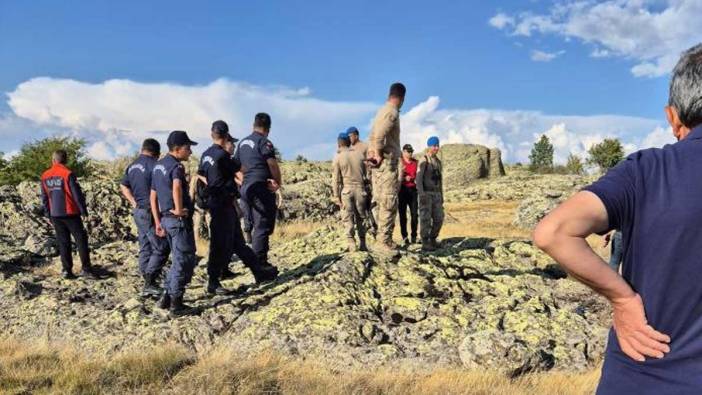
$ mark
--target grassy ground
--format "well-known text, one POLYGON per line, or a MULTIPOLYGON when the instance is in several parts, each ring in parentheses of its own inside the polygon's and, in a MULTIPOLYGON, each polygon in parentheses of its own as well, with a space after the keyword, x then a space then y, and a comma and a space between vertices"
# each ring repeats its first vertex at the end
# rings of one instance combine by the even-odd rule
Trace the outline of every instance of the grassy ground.
POLYGON ((338 371, 326 364, 311 360, 302 361, 289 359, 268 353, 244 358, 234 352, 222 349, 195 355, 177 346, 167 347, 135 353, 118 355, 111 358, 88 357, 69 347, 7 340, 0 342, 0 392, 6 394, 31 394, 57 393, 80 394, 120 393, 147 394, 416 394, 584 394, 593 392, 598 378, 596 372, 581 374, 552 373, 541 375, 528 375, 512 381, 499 373, 473 372, 458 370, 442 370, 419 374, 386 370, 338 371))
MULTIPOLYGON (((108 358, 85 354, 69 346, 17 340, 0 340, 0 394, 44 394, 48 393, 87 394, 117 393, 158 394, 462 394, 593 394, 599 375, 598 369, 578 375, 554 372, 532 374, 513 380, 497 372, 467 371, 459 369, 439 370, 424 373, 408 372, 384 369, 348 371, 312 358, 293 359, 272 353, 245 356, 228 349, 219 349, 195 354, 178 346, 122 354, 108 358)), ((530 238, 529 232, 511 225, 517 202, 483 201, 446 204, 447 220, 440 237, 489 237, 530 238)), ((307 234, 322 225, 317 223, 298 222, 278 225, 272 239, 273 243, 307 234)), ((597 236, 588 240, 602 256, 608 256, 608 250, 601 247, 602 239, 597 236)), ((207 254, 207 243, 198 243, 198 253, 207 254)), ((396 239, 400 239, 398 229, 396 239)))

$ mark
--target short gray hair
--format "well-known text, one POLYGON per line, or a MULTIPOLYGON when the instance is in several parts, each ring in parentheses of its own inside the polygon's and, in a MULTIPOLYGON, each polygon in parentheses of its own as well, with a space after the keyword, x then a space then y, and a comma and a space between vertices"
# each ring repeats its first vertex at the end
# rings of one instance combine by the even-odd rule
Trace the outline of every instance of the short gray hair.
POLYGON ((669 97, 669 105, 675 108, 682 124, 689 128, 692 128, 702 124, 702 44, 698 44, 684 52, 673 71, 670 84, 669 97))

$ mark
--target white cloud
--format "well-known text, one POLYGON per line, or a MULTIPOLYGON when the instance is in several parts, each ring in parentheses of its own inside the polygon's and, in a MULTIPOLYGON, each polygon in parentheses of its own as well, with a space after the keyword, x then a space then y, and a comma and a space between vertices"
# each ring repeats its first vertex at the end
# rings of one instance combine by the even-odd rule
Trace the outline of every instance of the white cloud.
POLYGON ((498 29, 502 29, 506 27, 514 24, 514 18, 507 15, 503 13, 498 13, 487 22, 492 26, 498 29))
MULTIPOLYGON (((334 155, 336 134, 352 123, 361 127, 364 137, 379 104, 364 102, 333 102, 314 98, 307 89, 265 88, 220 79, 204 86, 186 86, 174 84, 148 84, 122 80, 113 80, 97 84, 46 78, 28 80, 9 93, 9 105, 15 113, 0 117, 0 151, 14 151, 24 142, 54 134, 85 138, 88 143, 87 152, 92 158, 107 159, 135 152, 144 137, 154 137, 163 143, 169 131, 176 128, 187 130, 193 139, 202 142, 197 148, 200 152, 209 145, 209 126, 214 119, 221 118, 227 120, 233 133, 240 137, 249 133, 253 114, 259 111, 271 112, 273 120, 272 139, 287 159, 300 154, 311 159, 329 159, 334 155)), ((607 137, 620 138, 625 146, 632 149, 659 146, 672 141, 669 131, 660 120, 613 115, 570 116, 545 114, 535 111, 476 109, 441 109, 439 98, 434 96, 404 111, 401 116, 403 141, 422 148, 430 135, 438 135, 444 143, 471 143, 501 148, 504 160, 526 162, 533 143, 544 132, 553 140, 556 162, 564 162, 570 152, 582 154, 593 144, 607 137)))
POLYGON ((702 0, 608 0, 604 1, 582 0, 567 0, 552 6, 547 14, 535 14, 531 12, 524 12, 513 15, 498 13, 490 20, 490 24, 502 30, 509 30, 512 35, 529 37, 536 33, 560 36, 567 40, 574 38, 595 47, 590 56, 597 57, 617 56, 633 60, 636 64, 630 70, 637 77, 654 77, 664 75, 673 68, 681 52, 699 42, 702 35, 702 25, 695 23, 695 17, 702 15, 702 0), (511 23, 492 23, 495 18, 499 21, 511 20, 511 23))
POLYGON ((575 116, 569 115, 549 115, 534 111, 520 111, 477 109, 468 110, 460 109, 439 109, 440 101, 438 97, 430 97, 401 116, 403 142, 411 143, 417 147, 425 147, 428 136, 437 135, 445 143, 471 143, 500 148, 504 159, 511 162, 527 162, 533 144, 543 133, 550 137, 554 146, 554 158, 557 163, 564 163, 570 153, 583 155, 590 147, 606 138, 619 138, 630 151, 637 149, 663 145, 666 141, 660 134, 662 121, 644 118, 610 115, 575 116))
POLYGON ((640 148, 661 147, 667 144, 672 144, 676 142, 676 140, 673 135, 670 127, 662 128, 664 127, 657 127, 645 137, 642 141, 640 148))
MULTIPOLYGON (((271 138, 284 154, 301 150, 313 143, 330 139, 346 126, 369 119, 377 106, 366 102, 333 102, 312 97, 308 88, 294 90, 284 87, 263 87, 222 79, 200 86, 188 86, 172 83, 142 83, 126 80, 111 80, 95 84, 66 79, 44 78, 29 79, 8 94, 10 107, 16 115, 39 125, 70 130, 88 140, 90 154, 103 159, 110 158, 132 149, 147 137, 159 137, 163 142, 168 131, 176 129, 186 130, 194 140, 202 143, 197 148, 201 150, 208 145, 210 124, 217 119, 225 119, 235 135, 241 136, 250 132, 254 114, 262 111, 270 113, 273 120, 271 138)), ((326 157, 328 153, 320 152, 310 157, 326 157)))
POLYGON ((560 56, 566 52, 564 51, 552 52, 548 52, 537 50, 533 50, 530 56, 531 60, 537 62, 549 62, 560 56))

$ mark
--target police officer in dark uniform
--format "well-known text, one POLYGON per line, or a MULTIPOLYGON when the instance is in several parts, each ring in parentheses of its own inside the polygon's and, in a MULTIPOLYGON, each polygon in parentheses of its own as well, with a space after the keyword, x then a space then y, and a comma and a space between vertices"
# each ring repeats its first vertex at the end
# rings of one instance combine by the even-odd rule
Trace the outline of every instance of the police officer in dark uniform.
POLYGON ((189 189, 184 167, 181 162, 187 161, 192 153, 191 146, 197 144, 189 139, 185 131, 172 131, 168 137, 167 142, 169 153, 157 163, 153 170, 152 177, 151 206, 155 224, 156 235, 166 238, 172 253, 172 263, 167 275, 164 295, 160 301, 158 306, 165 309, 169 307, 172 318, 193 313, 194 309, 184 304, 183 299, 186 285, 190 282, 196 265, 195 244, 193 225, 191 215, 194 209, 192 202, 188 193, 189 189))
POLYGON ((120 187, 122 194, 130 203, 133 208, 133 217, 138 230, 139 254, 138 259, 140 272, 144 279, 144 285, 141 296, 160 296, 161 290, 157 283, 161 270, 167 259, 169 251, 166 239, 156 236, 150 202, 151 180, 152 172, 160 154, 160 144, 154 139, 144 139, 139 157, 126 168, 120 187))
POLYGON ((240 163, 227 152, 224 147, 230 138, 228 126, 224 121, 219 120, 212 123, 211 134, 214 144, 203 153, 199 166, 198 173, 207 179, 206 195, 207 199, 206 205, 210 212, 210 240, 209 257, 207 269, 209 278, 207 292, 212 295, 229 293, 220 283, 220 278, 225 268, 227 268, 233 253, 237 254, 245 265, 253 272, 258 283, 270 277, 270 273, 260 269, 255 253, 245 244, 241 230, 239 217, 235 205, 238 192, 235 180, 235 173, 241 169, 240 163))
POLYGON ((275 192, 281 187, 281 172, 275 156, 275 151, 273 145, 268 138, 271 126, 271 117, 265 113, 258 113, 255 117, 253 128, 253 133, 240 141, 235 156, 241 163, 243 175, 241 190, 242 198, 250 208, 253 227, 252 238, 252 248, 258 259, 259 263, 277 274, 277 270, 268 263, 269 237, 274 231, 277 209, 275 192))

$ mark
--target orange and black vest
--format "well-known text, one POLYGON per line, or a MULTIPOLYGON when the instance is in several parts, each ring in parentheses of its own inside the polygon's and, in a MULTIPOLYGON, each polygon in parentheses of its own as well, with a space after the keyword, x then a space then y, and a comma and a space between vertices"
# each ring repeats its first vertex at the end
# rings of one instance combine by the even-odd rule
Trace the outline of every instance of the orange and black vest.
POLYGON ((61 164, 54 164, 51 168, 44 172, 41 177, 41 189, 45 215, 52 217, 60 217, 82 215, 87 215, 87 210, 84 196, 82 192, 75 176, 67 167, 61 164))

